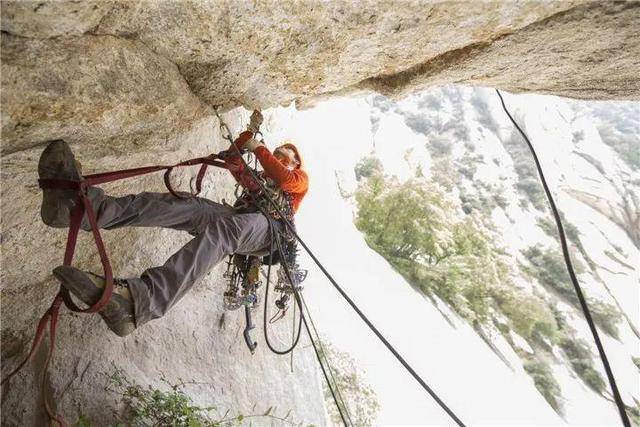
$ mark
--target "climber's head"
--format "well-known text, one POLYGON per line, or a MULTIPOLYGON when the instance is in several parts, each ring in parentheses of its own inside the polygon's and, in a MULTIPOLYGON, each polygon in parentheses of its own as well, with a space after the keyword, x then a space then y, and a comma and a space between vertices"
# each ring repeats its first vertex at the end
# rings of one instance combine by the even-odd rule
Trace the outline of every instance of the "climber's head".
POLYGON ((274 150, 274 156, 283 164, 287 167, 291 169, 302 168, 302 160, 300 155, 296 146, 291 143, 286 143, 281 145, 274 150))

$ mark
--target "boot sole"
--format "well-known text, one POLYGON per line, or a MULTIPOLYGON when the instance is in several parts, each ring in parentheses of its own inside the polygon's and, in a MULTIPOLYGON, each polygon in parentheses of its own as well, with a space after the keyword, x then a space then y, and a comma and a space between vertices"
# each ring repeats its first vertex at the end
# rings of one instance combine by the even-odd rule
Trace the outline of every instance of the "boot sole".
MULTIPOLYGON (((80 180, 81 175, 76 163, 75 158, 68 144, 62 140, 55 140, 49 143, 41 155, 38 166, 39 179, 57 179, 80 180)), ((63 228, 69 226, 69 221, 70 213, 76 199, 76 192, 72 190, 52 189, 43 189, 43 201, 41 207, 41 217, 44 223, 50 226, 58 228, 63 228)))
MULTIPOLYGON (((53 274, 61 283, 65 288, 84 303, 88 305, 93 305, 98 301, 102 294, 104 288, 98 285, 83 272, 72 267, 61 266, 53 270, 53 274)), ((130 311, 133 312, 132 302, 115 292, 105 306, 98 312, 105 322, 110 330, 119 336, 123 337, 129 334, 135 330, 134 316, 127 311, 126 307, 130 307, 130 311)))

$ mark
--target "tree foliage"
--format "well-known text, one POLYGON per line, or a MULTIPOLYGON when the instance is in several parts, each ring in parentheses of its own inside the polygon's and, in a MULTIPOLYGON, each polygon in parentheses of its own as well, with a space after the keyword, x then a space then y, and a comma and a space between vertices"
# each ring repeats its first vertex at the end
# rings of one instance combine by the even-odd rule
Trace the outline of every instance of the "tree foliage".
MULTIPOLYGON (((333 377, 340 396, 344 399, 344 403, 337 397, 342 408, 345 403, 351 420, 355 426, 369 426, 374 425, 380 406, 375 393, 368 383, 364 380, 363 375, 349 354, 338 350, 324 339, 322 345, 323 352, 332 367, 333 377)), ((326 405, 331 419, 336 425, 340 425, 342 421, 328 386, 323 381, 323 388, 326 405)))
MULTIPOLYGON (((562 412, 560 388, 549 366, 549 358, 555 358, 551 348, 558 345, 569 365, 583 381, 596 391, 601 392, 605 383, 593 366, 593 358, 584 343, 577 339, 554 303, 547 301, 540 296, 515 285, 510 267, 503 251, 495 245, 491 231, 482 220, 482 209, 471 209, 466 216, 447 195, 437 178, 430 180, 420 177, 403 182, 385 175, 379 164, 369 159, 367 163, 377 165, 366 169, 372 172, 361 180, 355 194, 357 205, 356 226, 363 234, 368 245, 386 259, 410 284, 429 296, 436 296, 445 302, 461 317, 477 328, 483 325, 499 325, 498 329, 513 346, 522 359, 526 372, 533 378, 535 386, 556 411, 562 412), (516 333, 526 340, 534 350, 533 355, 516 347, 510 333, 516 333)), ((574 290, 570 283, 562 257, 558 253, 533 247, 523 252, 531 263, 523 267, 546 287, 552 289, 573 304, 577 303, 574 290)), ((610 333, 618 333, 615 325, 618 319, 612 307, 592 300, 590 306, 599 325, 610 333)), ((571 238, 578 238, 577 230, 569 227, 568 232, 571 238)), ((579 274, 584 268, 576 263, 579 274)))
POLYGON ((548 329, 539 325, 554 321, 553 317, 540 299, 521 290, 513 285, 504 255, 493 243, 491 233, 482 223, 479 217, 474 215, 461 216, 452 202, 448 199, 439 185, 419 177, 402 183, 378 173, 361 183, 356 195, 358 210, 356 221, 357 228, 362 231, 369 246, 379 253, 414 286, 428 295, 436 295, 450 305, 458 315, 472 323, 487 323, 497 310, 511 320, 512 327, 525 336, 531 335, 536 327, 540 330, 548 329))
POLYGON ((552 408, 557 412, 562 412, 561 399, 561 389, 548 364, 542 361, 535 359, 529 359, 523 365, 526 372, 532 377, 535 386, 552 408))
MULTIPOLYGON (((560 297, 579 310, 582 310, 576 291, 572 284, 561 252, 557 249, 546 249, 539 246, 532 246, 522 252, 531 265, 525 266, 525 271, 532 275, 543 285, 557 293, 560 297)), ((592 298, 587 298, 587 303, 595 323, 604 331, 615 338, 619 337, 618 324, 622 319, 620 312, 615 306, 592 298)), ((574 269, 577 275, 582 273, 586 270, 582 264, 573 260, 574 269)))
POLYGON ((571 365, 574 371, 585 383, 595 391, 601 394, 605 391, 606 387, 604 380, 598 372, 594 369, 593 357, 589 349, 583 341, 566 337, 559 342, 560 346, 571 365))

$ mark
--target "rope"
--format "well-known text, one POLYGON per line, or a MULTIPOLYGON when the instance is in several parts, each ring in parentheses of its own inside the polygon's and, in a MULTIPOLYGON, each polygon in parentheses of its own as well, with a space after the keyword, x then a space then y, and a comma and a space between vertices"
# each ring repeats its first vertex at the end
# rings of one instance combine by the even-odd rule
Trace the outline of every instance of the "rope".
POLYGON ((0 381, 0 385, 4 386, 14 376, 31 360, 42 343, 44 336, 48 331, 49 339, 49 347, 42 374, 41 390, 44 407, 50 420, 55 421, 62 427, 68 426, 63 417, 55 413, 47 395, 45 386, 47 382, 49 366, 54 356, 57 326, 62 302, 72 311, 83 313, 93 313, 102 309, 110 299, 114 287, 111 264, 98 227, 95 213, 87 195, 87 189, 92 186, 165 170, 164 180, 169 192, 177 197, 184 197, 173 190, 170 181, 170 173, 174 168, 201 165, 196 180, 196 189, 198 193, 201 188, 201 182, 208 166, 222 167, 231 170, 236 170, 222 161, 215 155, 192 159, 172 165, 158 165, 87 175, 78 181, 59 179, 39 179, 40 188, 48 188, 73 190, 77 192, 77 197, 74 208, 71 213, 63 264, 70 267, 73 260, 81 221, 85 214, 89 221, 91 230, 103 269, 105 280, 105 286, 101 296, 96 303, 85 309, 78 307, 72 299, 67 289, 61 286, 51 305, 39 320, 30 350, 22 362, 0 381))
POLYGON ((508 110, 500 91, 496 89, 496 93, 500 99, 503 108, 510 120, 525 140, 530 150, 532 155, 545 192, 554 217, 559 234, 564 259, 572 282, 579 300, 581 307, 594 339, 612 391, 622 422, 625 427, 631 426, 628 416, 625 410, 625 405, 621 397, 610 365, 585 298, 580 285, 575 274, 569 251, 565 233, 559 213, 543 173, 540 162, 531 142, 527 136, 514 119, 508 110))
MULTIPOLYGON (((306 311, 311 324, 312 328, 318 339, 319 344, 321 351, 325 358, 326 363, 329 369, 329 373, 331 378, 336 385, 337 383, 334 373, 328 358, 328 354, 324 347, 318 331, 316 327, 312 317, 310 311, 302 294, 300 294, 300 298, 306 311)), ((346 402, 341 393, 339 387, 336 386, 337 393, 346 411, 349 418, 349 422, 354 425, 349 415, 350 412, 346 402)))
MULTIPOLYGON (((239 149, 232 142, 232 145, 240 156, 245 167, 251 174, 254 180, 265 194, 267 200, 272 207, 280 216, 282 221, 296 239, 303 247, 315 263, 336 289, 363 321, 420 385, 438 404, 451 418, 458 426, 464 427, 465 425, 456 415, 444 402, 426 383, 380 332, 347 294, 326 269, 324 266, 297 233, 295 229, 282 212, 274 201, 267 193, 264 187, 255 174, 242 157, 239 149)), ((308 327, 306 323, 306 319, 303 317, 303 322, 308 333, 308 327)), ((220 117, 215 109, 218 119, 223 123, 220 117)), ((295 290, 296 300, 298 293, 295 290)), ((318 354, 314 344, 314 349, 318 354)), ((287 272, 286 266, 284 271, 287 272)))
MULTIPOLYGON (((282 258, 284 254, 282 248, 280 240, 280 236, 276 233, 276 241, 282 262, 281 264, 284 269, 288 279, 291 284, 294 291, 294 296, 297 304, 300 310, 300 315, 307 333, 309 337, 317 359, 319 363, 325 380, 327 384, 342 421, 345 426, 353 426, 349 415, 345 416, 344 412, 348 412, 346 407, 341 407, 333 387, 330 381, 326 370, 322 361, 318 347, 311 333, 306 317, 303 312, 303 308, 299 291, 295 285, 286 262, 284 258, 282 258), (349 423, 347 423, 347 418, 349 419, 349 423)), ((335 383, 335 390, 339 389, 337 383, 335 383)))
MULTIPOLYGON (((298 325, 298 332, 290 347, 285 350, 278 350, 270 342, 267 330, 268 306, 268 299, 270 282, 274 239, 274 234, 278 232, 274 230, 272 219, 268 215, 268 213, 263 212, 261 208, 259 208, 268 221, 271 238, 271 244, 269 256, 269 263, 267 271, 267 277, 265 287, 263 326, 263 332, 265 341, 269 349, 274 353, 280 355, 284 355, 293 351, 297 345, 301 336, 302 324, 302 317, 299 318, 298 325)), ((281 262, 285 262, 281 253, 281 262)), ((257 202, 254 202, 256 206, 258 206, 257 202)), ((295 315, 294 317, 294 323, 295 321, 295 315)))

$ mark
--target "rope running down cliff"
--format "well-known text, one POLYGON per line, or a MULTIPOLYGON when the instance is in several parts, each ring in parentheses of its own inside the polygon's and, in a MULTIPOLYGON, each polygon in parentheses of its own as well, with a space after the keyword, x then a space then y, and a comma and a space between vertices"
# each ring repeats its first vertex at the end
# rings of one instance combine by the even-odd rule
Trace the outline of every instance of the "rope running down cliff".
POLYGON ((559 213, 545 178, 537 155, 530 140, 511 115, 506 106, 500 91, 496 89, 496 93, 500 99, 503 108, 510 120, 525 140, 531 152, 547 198, 553 214, 559 234, 564 259, 573 285, 579 300, 581 308, 583 312, 592 334, 605 370, 622 422, 625 427, 631 426, 628 416, 625 410, 625 405, 621 397, 610 365, 580 285, 577 279, 570 256, 565 233, 559 213))

